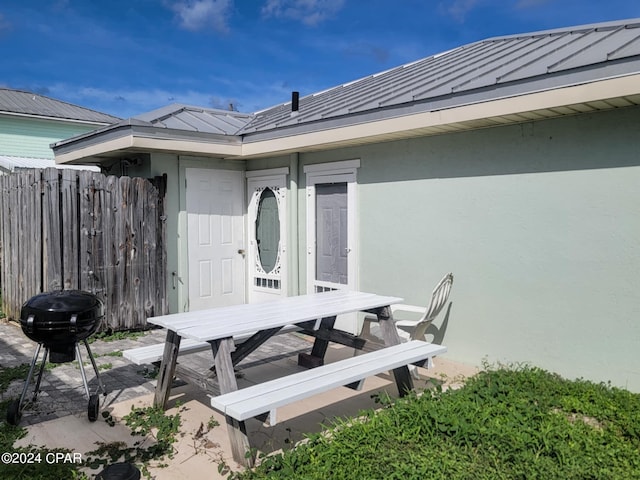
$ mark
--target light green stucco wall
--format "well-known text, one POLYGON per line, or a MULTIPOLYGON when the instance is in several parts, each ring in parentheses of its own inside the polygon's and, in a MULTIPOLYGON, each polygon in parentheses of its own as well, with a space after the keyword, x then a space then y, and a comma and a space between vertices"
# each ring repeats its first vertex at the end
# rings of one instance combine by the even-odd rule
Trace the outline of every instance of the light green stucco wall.
POLYGON ((290 246, 297 239, 297 256, 289 259, 290 279, 299 278, 299 293, 306 292, 306 201, 304 165, 358 159, 358 289, 404 297, 407 303, 423 305, 436 282, 449 270, 455 275, 449 324, 442 326, 442 317, 437 320, 437 340, 449 347, 448 358, 477 365, 484 361, 529 362, 571 378, 580 377, 612 383, 640 392, 640 362, 637 352, 640 345, 640 174, 640 109, 632 108, 600 113, 366 146, 240 162, 154 154, 139 176, 168 175, 167 200, 168 272, 176 271, 179 277, 176 290, 168 277, 171 312, 184 310, 187 265, 184 172, 187 167, 258 170, 288 166, 294 177, 288 208, 297 200, 297 231, 292 227, 290 246))
MULTIPOLYGON (((425 305, 435 283, 449 270, 455 274, 449 322, 438 337, 449 349, 448 358, 474 364, 488 361, 529 362, 571 378, 580 377, 603 381, 640 391, 640 167, 640 108, 622 110, 354 148, 300 155, 300 186, 304 187, 303 164, 360 158, 362 164, 358 172, 359 289, 404 297, 408 303, 425 305)), ((304 245, 304 192, 300 192, 299 234, 304 245)), ((304 279, 304 247, 298 259, 304 279)))
POLYGON ((51 143, 96 129, 96 125, 84 125, 76 123, 31 119, 15 117, 0 116, 0 154, 4 155, 54 159, 53 151, 48 147, 51 143))

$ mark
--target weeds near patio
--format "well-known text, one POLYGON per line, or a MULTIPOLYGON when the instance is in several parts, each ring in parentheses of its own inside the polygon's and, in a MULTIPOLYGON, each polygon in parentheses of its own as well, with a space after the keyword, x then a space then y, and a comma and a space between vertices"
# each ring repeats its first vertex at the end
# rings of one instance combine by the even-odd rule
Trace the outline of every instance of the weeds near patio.
MULTIPOLYGON (((162 461, 173 456, 173 445, 177 439, 181 422, 180 413, 168 416, 164 411, 150 407, 142 408, 132 408, 131 412, 122 419, 131 430, 133 435, 141 438, 131 448, 120 442, 105 444, 99 444, 96 450, 88 453, 84 464, 68 463, 52 463, 44 461, 48 454, 63 453, 73 453, 63 449, 50 449, 32 446, 14 449, 13 444, 27 433, 25 428, 10 425, 5 421, 9 400, 5 400, 0 403, 0 453, 33 458, 34 462, 28 464, 22 463, 4 463, 0 465, 0 480, 8 480, 89 479, 80 469, 84 467, 96 469, 119 460, 123 460, 140 464, 142 473, 148 478, 152 478, 147 468, 152 460, 159 463, 155 466, 163 467, 162 461)), ((28 363, 17 367, 7 368, 0 366, 0 396, 4 393, 12 381, 25 379, 29 368, 28 363)), ((103 412, 104 421, 111 426, 115 426, 115 421, 108 412, 103 412)))
POLYGON ((586 479, 640 479, 640 395, 606 385, 579 380, 569 381, 535 367, 487 369, 469 380, 458 390, 428 392, 420 396, 412 395, 391 403, 382 398, 382 410, 365 412, 361 420, 345 419, 334 422, 326 433, 309 436, 308 441, 285 453, 261 458, 261 464, 254 470, 229 474, 229 479, 292 478, 319 479, 356 479, 365 478, 388 479, 586 479))
POLYGON ((99 332, 87 339, 88 343, 93 343, 98 340, 105 342, 109 342, 122 340, 129 339, 133 340, 137 339, 146 335, 147 331, 134 331, 130 330, 122 331, 116 331, 106 330, 108 331, 99 332))
MULTIPOLYGON (((177 439, 181 422, 180 412, 173 415, 169 415, 161 409, 153 407, 146 407, 142 408, 132 407, 131 412, 123 417, 124 422, 131 430, 131 435, 141 437, 133 446, 129 447, 122 442, 108 443, 99 444, 99 448, 89 453, 86 465, 93 469, 103 467, 110 463, 121 461, 141 464, 141 471, 147 478, 151 478, 148 468, 151 461, 163 461, 165 457, 171 459, 174 453, 173 446, 177 439)), ((106 422, 111 426, 115 425, 115 422, 109 413, 105 411, 102 415, 106 422)), ((165 465, 160 463, 156 466, 161 467, 165 465)))

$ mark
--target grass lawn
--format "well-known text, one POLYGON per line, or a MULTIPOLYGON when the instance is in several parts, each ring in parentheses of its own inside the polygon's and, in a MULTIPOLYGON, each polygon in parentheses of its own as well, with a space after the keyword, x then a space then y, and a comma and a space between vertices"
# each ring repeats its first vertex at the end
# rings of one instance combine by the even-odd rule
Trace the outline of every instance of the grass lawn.
POLYGON ((255 470, 229 475, 238 479, 466 479, 640 479, 640 395, 606 385, 580 381, 568 381, 538 368, 487 369, 468 381, 462 389, 408 397, 392 403, 382 399, 383 409, 377 413, 366 412, 360 420, 342 420, 334 423, 325 434, 311 436, 308 441, 285 453, 263 458, 255 470))
MULTIPOLYGON (((640 395, 606 385, 579 380, 569 381, 535 367, 487 369, 470 379, 458 390, 436 390, 394 401, 380 397, 381 410, 363 412, 359 419, 344 419, 334 422, 325 433, 310 436, 307 441, 281 454, 262 457, 257 469, 230 473, 223 463, 218 470, 227 471, 230 480, 277 479, 368 479, 492 479, 609 479, 613 480, 640 479, 640 395)), ((93 455, 93 462, 116 461, 121 455, 143 467, 151 457, 170 462, 172 447, 179 433, 180 417, 138 408, 125 418, 127 425, 144 435, 153 430, 158 441, 152 449, 123 449, 114 444, 93 455)), ((17 465, 0 465, 0 480, 62 479, 88 479, 75 464, 42 465, 28 467, 17 465)), ((0 449, 4 452, 30 452, 29 448, 14 450, 12 443, 26 432, 23 428, 10 426, 5 421, 7 402, 6 398, 0 404, 0 449)), ((24 379, 26 366, 3 368, 0 364, 0 399, 9 382, 24 379)))

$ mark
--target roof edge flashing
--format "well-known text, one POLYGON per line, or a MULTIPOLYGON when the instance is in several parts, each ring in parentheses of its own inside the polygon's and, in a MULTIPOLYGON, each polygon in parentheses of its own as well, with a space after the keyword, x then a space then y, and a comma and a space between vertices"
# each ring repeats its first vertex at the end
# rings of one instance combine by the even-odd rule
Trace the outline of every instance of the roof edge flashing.
POLYGON ((243 142, 243 156, 272 155, 291 150, 301 151, 331 148, 352 142, 359 143, 375 142, 382 138, 415 136, 425 129, 456 124, 460 125, 482 119, 487 119, 586 103, 640 94, 637 87, 640 81, 640 73, 605 80, 537 91, 525 94, 469 103, 446 108, 396 115, 392 117, 355 123, 318 130, 290 134, 282 137, 258 138, 254 135, 254 140, 243 142))

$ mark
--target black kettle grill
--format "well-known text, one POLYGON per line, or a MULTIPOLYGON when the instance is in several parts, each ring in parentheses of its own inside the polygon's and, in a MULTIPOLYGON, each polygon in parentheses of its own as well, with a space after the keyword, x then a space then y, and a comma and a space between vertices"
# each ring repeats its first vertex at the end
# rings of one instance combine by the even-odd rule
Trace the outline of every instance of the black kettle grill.
POLYGON ((17 425, 20 421, 25 404, 26 393, 33 378, 36 364, 41 350, 44 345, 44 352, 31 402, 36 402, 47 358, 52 363, 64 363, 73 361, 77 358, 88 402, 88 417, 90 421, 96 421, 99 411, 99 394, 90 394, 78 341, 84 343, 98 382, 100 392, 106 395, 106 391, 100 379, 98 369, 88 343, 86 339, 96 331, 104 316, 104 306, 100 299, 90 293, 78 290, 62 290, 35 295, 22 305, 20 320, 21 327, 26 336, 38 343, 20 399, 10 403, 7 412, 7 423, 17 425))

